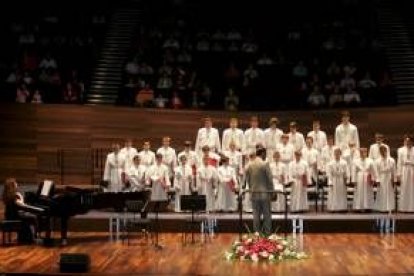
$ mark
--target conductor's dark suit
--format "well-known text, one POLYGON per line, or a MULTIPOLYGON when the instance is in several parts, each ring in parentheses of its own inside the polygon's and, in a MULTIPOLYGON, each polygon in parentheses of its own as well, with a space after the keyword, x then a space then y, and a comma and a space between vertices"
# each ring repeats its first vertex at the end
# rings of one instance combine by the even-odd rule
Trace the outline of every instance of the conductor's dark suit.
POLYGON ((253 212, 253 226, 255 232, 261 232, 268 235, 271 234, 271 228, 272 224, 271 217, 271 199, 272 195, 271 193, 274 189, 271 171, 269 165, 258 157, 257 157, 249 163, 246 173, 246 181, 250 187, 252 204, 253 212), (261 228, 260 219, 263 214, 263 225, 261 228))

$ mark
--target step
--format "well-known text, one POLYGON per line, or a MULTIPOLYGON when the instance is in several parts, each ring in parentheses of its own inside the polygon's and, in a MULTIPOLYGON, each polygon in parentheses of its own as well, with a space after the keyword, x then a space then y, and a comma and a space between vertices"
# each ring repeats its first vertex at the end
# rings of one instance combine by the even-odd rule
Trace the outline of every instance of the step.
POLYGON ((113 94, 103 94, 95 93, 92 93, 88 94, 88 99, 110 99, 112 100, 117 98, 117 95, 113 94))
POLYGON ((110 84, 108 85, 113 85, 118 84, 116 85, 122 84, 122 79, 119 79, 115 80, 92 80, 91 82, 91 86, 95 85, 95 84, 99 85, 110 84))

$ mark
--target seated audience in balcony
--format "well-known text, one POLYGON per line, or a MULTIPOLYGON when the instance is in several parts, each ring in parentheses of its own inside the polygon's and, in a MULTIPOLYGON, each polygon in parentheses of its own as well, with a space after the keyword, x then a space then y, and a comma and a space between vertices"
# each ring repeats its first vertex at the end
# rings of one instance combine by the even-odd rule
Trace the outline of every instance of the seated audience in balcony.
POLYGON ((16 102, 19 103, 25 103, 27 102, 30 95, 30 93, 25 84, 21 84, 17 89, 16 94, 16 102))
POLYGON ((320 90, 319 86, 314 86, 313 90, 310 95, 309 95, 307 100, 310 106, 316 108, 324 106, 326 103, 326 99, 325 97, 320 90))
POLYGON ((72 83, 68 82, 63 92, 63 97, 64 103, 79 103, 79 95, 80 91, 76 88, 78 87, 73 86, 72 83))
POLYGON ((43 103, 42 96, 39 90, 37 89, 36 89, 32 97, 31 103, 39 104, 43 103))
POLYGON ((239 97, 235 94, 233 89, 229 89, 228 92, 228 93, 224 100, 224 104, 225 110, 230 111, 237 111, 239 106, 239 97))
POLYGON ((340 88, 339 86, 335 86, 335 87, 332 94, 329 97, 329 106, 332 107, 339 107, 343 105, 344 103, 344 97, 342 93, 340 92, 340 88))
POLYGON ((361 102, 361 98, 357 91, 349 88, 348 89, 344 94, 344 103, 349 106, 356 106, 360 104, 361 102))
POLYGON ((140 107, 148 107, 152 106, 154 98, 154 92, 150 86, 150 84, 146 84, 145 87, 140 90, 137 94, 135 100, 136 105, 140 107))

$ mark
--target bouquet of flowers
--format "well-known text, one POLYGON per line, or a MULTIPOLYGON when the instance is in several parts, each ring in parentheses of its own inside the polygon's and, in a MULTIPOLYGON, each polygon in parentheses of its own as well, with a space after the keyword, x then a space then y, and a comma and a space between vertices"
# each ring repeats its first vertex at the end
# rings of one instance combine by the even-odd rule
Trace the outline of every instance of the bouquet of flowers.
POLYGON ((236 240, 232 245, 230 250, 225 253, 226 260, 236 260, 247 261, 247 260, 256 262, 263 261, 268 261, 275 262, 290 259, 303 259, 307 257, 306 253, 297 251, 293 243, 293 241, 274 234, 267 236, 260 235, 259 233, 247 234, 243 236, 241 240, 236 240))

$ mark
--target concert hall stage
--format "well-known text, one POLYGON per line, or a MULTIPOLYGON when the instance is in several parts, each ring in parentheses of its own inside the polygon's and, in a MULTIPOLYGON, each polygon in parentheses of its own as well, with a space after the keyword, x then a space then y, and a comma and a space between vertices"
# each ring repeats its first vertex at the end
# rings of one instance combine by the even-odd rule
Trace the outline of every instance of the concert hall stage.
MULTIPOLYGON (((300 214, 287 214, 287 221, 282 213, 273 213, 272 218, 274 227, 279 232, 293 233, 293 224, 297 223, 296 232, 301 232, 299 226, 301 220, 303 220, 303 233, 369 233, 392 232, 392 222, 395 221, 395 232, 400 233, 410 233, 414 232, 413 222, 414 220, 414 214, 402 213, 391 214, 373 213, 330 213, 324 212, 320 213, 312 212, 300 214), (388 228, 385 224, 388 218, 390 224, 388 228)), ((122 221, 125 215, 124 213, 120 213, 101 211, 92 211, 83 215, 78 215, 70 220, 70 231, 93 231, 102 232, 109 231, 109 222, 110 218, 118 218, 122 221)), ((195 219, 199 221, 216 220, 217 224, 216 232, 227 233, 237 233, 239 230, 239 212, 232 213, 213 213, 209 214, 201 213, 195 215, 195 219)), ((185 227, 187 222, 191 219, 191 213, 179 213, 169 212, 159 214, 160 231, 165 232, 182 232, 185 227)), ((252 213, 243 213, 243 232, 252 229, 252 213)), ((149 214, 148 218, 154 218, 155 214, 149 214)), ((200 227, 196 228, 200 231, 200 227)))

